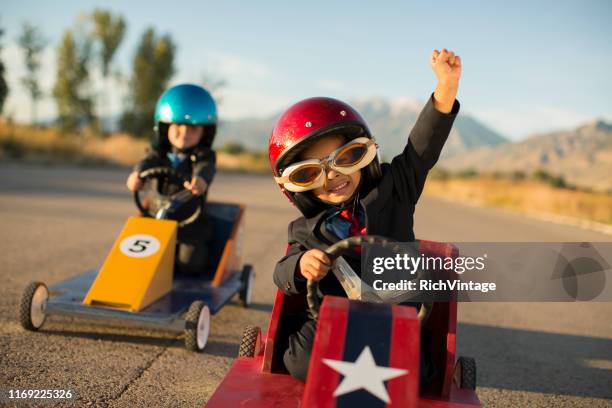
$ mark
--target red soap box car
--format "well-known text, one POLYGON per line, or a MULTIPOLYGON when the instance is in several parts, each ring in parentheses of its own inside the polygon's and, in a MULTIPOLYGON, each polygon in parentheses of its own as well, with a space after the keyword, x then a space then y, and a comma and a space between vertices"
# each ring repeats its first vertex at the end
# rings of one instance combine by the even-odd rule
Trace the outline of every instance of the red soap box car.
MULTIPOLYGON (((258 327, 247 327, 242 340, 239 356, 207 404, 207 408, 244 407, 429 407, 441 407, 452 408, 481 406, 475 391, 476 383, 476 368, 474 359, 456 356, 457 301, 435 302, 423 322, 423 329, 431 334, 431 347, 436 374, 430 384, 420 390, 419 384, 421 327, 418 314, 413 307, 375 303, 368 303, 330 296, 325 297, 320 308, 315 339, 306 384, 302 383, 288 374, 282 362, 283 351, 277 347, 277 338, 285 330, 293 311, 304 310, 304 297, 285 296, 281 291, 277 292, 267 333, 262 334, 258 327)), ((457 249, 451 245, 420 240, 419 251, 430 256, 457 256, 457 249)), ((334 258, 338 256, 338 247, 343 250, 368 241, 368 237, 354 237, 336 244, 327 251, 334 258)))

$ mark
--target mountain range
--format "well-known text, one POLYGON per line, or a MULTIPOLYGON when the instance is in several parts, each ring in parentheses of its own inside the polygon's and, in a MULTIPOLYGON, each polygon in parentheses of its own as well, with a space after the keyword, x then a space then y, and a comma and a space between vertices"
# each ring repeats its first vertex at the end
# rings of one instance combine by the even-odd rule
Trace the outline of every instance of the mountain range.
MULTIPOLYGON (((573 129, 533 135, 521 141, 513 142, 468 114, 462 112, 458 115, 443 151, 438 165, 452 171, 468 170, 510 172, 521 171, 527 174, 539 169, 545 170, 552 174, 563 176, 570 184, 605 191, 612 191, 612 124, 598 119, 573 129)), ((389 160, 403 149, 407 138, 423 106, 421 102, 406 98, 398 99, 371 98, 351 101, 351 105, 360 112, 369 125, 370 129, 380 146, 383 159, 389 160)), ((217 145, 221 146, 230 141, 238 142, 252 150, 266 151, 270 133, 280 113, 266 117, 222 122, 219 130, 217 145)))
MULTIPOLYGON (((380 98, 371 98, 352 101, 350 104, 366 119, 372 133, 381 147, 381 155, 388 160, 403 150, 410 131, 415 123, 423 104, 415 100, 405 98, 391 100, 380 98)), ((482 146, 494 146, 509 142, 506 138, 469 115, 461 113, 457 118, 445 147, 442 153, 442 157, 451 157, 482 146)), ((268 117, 236 120, 221 122, 216 144, 220 146, 230 141, 236 141, 251 149, 258 150, 267 150, 267 142, 275 122, 281 114, 277 113, 268 117)))
POLYGON ((569 183, 577 186, 586 187, 601 191, 612 191, 612 124, 600 120, 596 120, 573 129, 533 135, 519 142, 502 144, 491 147, 480 147, 456 156, 443 158, 438 165, 452 171, 473 169, 480 172, 485 171, 498 171, 505 172, 522 171, 528 174, 539 169, 545 170, 552 174, 563 176, 569 183))

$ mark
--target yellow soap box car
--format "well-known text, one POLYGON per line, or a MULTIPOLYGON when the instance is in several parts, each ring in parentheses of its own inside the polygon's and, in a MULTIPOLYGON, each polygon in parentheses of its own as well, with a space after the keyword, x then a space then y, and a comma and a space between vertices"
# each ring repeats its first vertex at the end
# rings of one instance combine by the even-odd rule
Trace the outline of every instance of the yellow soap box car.
POLYGON ((39 330, 49 315, 61 315, 117 322, 158 329, 184 332, 186 349, 199 352, 205 348, 210 330, 210 317, 215 314, 236 294, 241 304, 247 308, 251 302, 254 275, 251 265, 243 265, 241 259, 241 244, 245 206, 238 204, 209 202, 205 206, 191 205, 197 211, 206 211, 207 221, 212 224, 214 236, 209 245, 209 267, 196 277, 175 274, 175 253, 178 226, 197 218, 192 214, 181 220, 171 219, 176 210, 203 198, 193 196, 189 190, 182 190, 171 196, 160 194, 157 186, 163 181, 182 186, 183 177, 170 168, 156 167, 141 173, 146 187, 134 194, 135 201, 143 216, 129 217, 102 266, 48 287, 43 282, 31 282, 22 295, 19 312, 21 325, 28 330, 39 330))

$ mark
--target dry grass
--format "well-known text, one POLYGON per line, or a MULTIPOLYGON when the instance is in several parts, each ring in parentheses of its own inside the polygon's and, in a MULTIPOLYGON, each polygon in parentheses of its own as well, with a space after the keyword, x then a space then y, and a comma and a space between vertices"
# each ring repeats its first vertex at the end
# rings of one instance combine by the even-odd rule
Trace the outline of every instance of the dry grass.
POLYGON ((235 171, 246 172, 266 173, 270 173, 270 169, 267 158, 265 155, 258 153, 250 153, 230 154, 217 151, 217 166, 222 169, 235 171))
POLYGON ((4 122, 0 122, 0 158, 11 158, 29 161, 37 160, 43 162, 47 162, 53 157, 58 161, 67 161, 72 162, 76 157, 80 149, 80 140, 73 138, 62 138, 55 130, 49 129, 41 129, 14 125, 4 122))
POLYGON ((545 183, 532 180, 516 180, 477 177, 468 179, 452 178, 445 180, 429 180, 426 185, 425 193, 450 199, 512 209, 527 212, 545 213, 588 220, 606 224, 612 224, 612 194, 580 191, 559 188, 555 188, 545 183))
POLYGON ((103 139, 97 138, 91 138, 83 145, 82 152, 84 155, 102 158, 108 162, 128 166, 132 166, 142 158, 149 144, 147 141, 135 138, 129 134, 118 133, 103 139))
MULTIPOLYGON (((65 164, 98 165, 103 164, 127 166, 132 166, 143 157, 149 143, 125 133, 118 133, 102 138, 86 134, 74 134, 64 135, 54 129, 48 128, 38 128, 20 125, 15 125, 0 121, 0 159, 7 158, 30 162, 50 164, 65 164)), ((265 155, 247 152, 234 155, 223 152, 217 152, 217 164, 220 169, 249 172, 265 172, 269 170, 265 155)))
MULTIPOLYGON (((517 180, 489 177, 455 178, 451 177, 447 179, 429 179, 424 193, 456 200, 470 202, 528 212, 548 213, 588 220, 612 225, 612 194, 578 191, 553 187, 543 182, 528 179, 517 180)), ((127 134, 114 134, 105 138, 100 138, 90 135, 63 135, 53 129, 43 129, 11 124, 0 121, 0 159, 7 158, 39 163, 53 163, 89 165, 100 164, 131 166, 141 159, 148 145, 147 141, 135 138, 127 134)), ((249 172, 270 172, 265 154, 247 152, 236 154, 218 152, 217 159, 218 168, 227 170, 249 172)))

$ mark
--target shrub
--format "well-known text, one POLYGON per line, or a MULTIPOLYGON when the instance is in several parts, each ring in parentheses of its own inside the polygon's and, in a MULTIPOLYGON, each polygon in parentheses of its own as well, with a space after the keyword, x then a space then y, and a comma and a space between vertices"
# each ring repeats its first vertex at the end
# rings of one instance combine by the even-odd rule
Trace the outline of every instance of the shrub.
POLYGON ((538 169, 533 173, 532 177, 537 180, 547 183, 552 186, 556 188, 569 188, 568 184, 565 180, 563 176, 558 175, 554 175, 542 169, 538 169))
POLYGON ((451 175, 448 170, 442 168, 434 167, 430 172, 428 177, 435 180, 442 180, 440 181, 448 180, 451 176, 451 175))
POLYGON ((237 155, 246 152, 246 148, 239 142, 235 142, 231 141, 233 142, 228 142, 224 145, 222 146, 220 150, 226 153, 233 155, 237 155))
POLYGON ((457 173, 457 177, 462 178, 473 178, 478 176, 478 172, 474 169, 470 168, 470 169, 463 170, 457 173))

